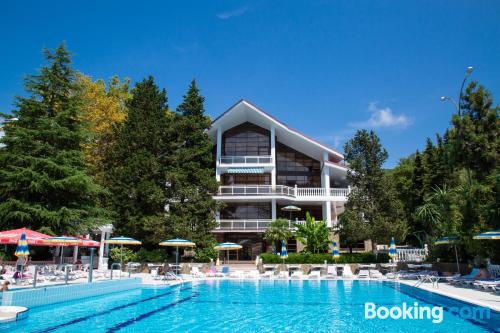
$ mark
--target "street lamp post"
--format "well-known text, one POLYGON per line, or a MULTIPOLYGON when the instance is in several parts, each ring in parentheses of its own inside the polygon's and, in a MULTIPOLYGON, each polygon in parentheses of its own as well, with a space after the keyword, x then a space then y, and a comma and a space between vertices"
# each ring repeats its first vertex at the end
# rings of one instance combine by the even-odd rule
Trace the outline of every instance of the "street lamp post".
POLYGON ((466 69, 465 73, 464 78, 462 82, 460 90, 459 95, 458 103, 452 98, 448 96, 443 96, 440 98, 442 102, 449 101, 454 105, 457 110, 459 118, 461 115, 461 110, 463 91, 467 78, 473 73, 474 68, 470 66, 466 69))

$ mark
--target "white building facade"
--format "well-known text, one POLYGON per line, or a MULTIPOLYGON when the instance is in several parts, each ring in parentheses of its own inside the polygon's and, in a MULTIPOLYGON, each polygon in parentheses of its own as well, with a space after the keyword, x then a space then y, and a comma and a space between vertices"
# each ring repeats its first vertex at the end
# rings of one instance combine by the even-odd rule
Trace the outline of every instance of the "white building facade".
MULTIPOLYGON (((292 229, 295 223, 303 223, 307 211, 318 220, 324 220, 330 228, 337 224, 339 214, 343 212, 345 203, 350 190, 346 179, 347 171, 342 154, 310 138, 286 125, 247 101, 241 100, 220 116, 214 120, 208 132, 215 145, 215 159, 216 177, 220 185, 214 199, 222 202, 222 208, 216 215, 217 227, 214 231, 219 241, 229 241, 241 244, 244 248, 229 259, 252 260, 269 246, 263 238, 263 234, 272 221, 282 217, 288 220, 292 229), (287 211, 286 206, 299 206, 300 211, 287 211)), ((289 252, 298 251, 296 241, 292 239, 288 241, 289 252)))

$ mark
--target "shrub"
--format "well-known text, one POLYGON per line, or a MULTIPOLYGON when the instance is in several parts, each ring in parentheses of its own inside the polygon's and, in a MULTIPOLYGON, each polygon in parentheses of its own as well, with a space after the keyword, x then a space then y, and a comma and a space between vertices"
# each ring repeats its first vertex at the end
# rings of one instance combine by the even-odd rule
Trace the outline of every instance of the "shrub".
MULTIPOLYGON (((285 263, 292 264, 322 264, 326 261, 331 264, 336 263, 384 263, 389 261, 389 257, 386 253, 376 255, 372 253, 364 252, 363 253, 343 254, 335 260, 331 254, 327 253, 314 254, 304 253, 289 253, 288 257, 285 261, 285 263)), ((272 264, 273 263, 282 263, 283 261, 278 254, 262 253, 261 257, 264 263, 272 264)))
POLYGON ((115 247, 111 249, 110 253, 110 257, 113 261, 114 262, 118 262, 118 263, 122 262, 125 264, 133 259, 134 259, 135 255, 133 251, 128 248, 123 247, 125 248, 121 249, 120 247, 115 247))
POLYGON ((152 262, 156 263, 165 262, 167 259, 167 254, 165 250, 163 249, 157 249, 150 251, 147 250, 143 248, 142 248, 135 254, 134 259, 134 261, 139 262, 152 262))
POLYGON ((204 248, 198 248, 196 249, 196 253, 194 259, 195 262, 199 262, 204 263, 210 262, 210 259, 216 259, 218 255, 218 251, 212 246, 208 246, 204 248))

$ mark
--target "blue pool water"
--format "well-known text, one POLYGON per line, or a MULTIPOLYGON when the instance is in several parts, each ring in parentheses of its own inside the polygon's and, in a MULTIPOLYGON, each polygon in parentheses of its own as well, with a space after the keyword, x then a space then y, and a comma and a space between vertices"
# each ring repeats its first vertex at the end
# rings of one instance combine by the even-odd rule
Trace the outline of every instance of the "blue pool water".
POLYGON ((490 319, 477 320, 465 319, 449 311, 457 307, 472 307, 466 304, 410 287, 389 282, 365 281, 230 281, 222 280, 186 284, 174 287, 144 288, 81 300, 34 308, 30 310, 29 318, 16 323, 0 325, 0 330, 10 332, 169 332, 365 332, 377 332, 500 332, 500 314, 490 313, 490 319), (444 306, 443 323, 435 324, 429 319, 422 320, 364 319, 364 302, 372 302, 387 307, 418 302, 419 306, 444 306))

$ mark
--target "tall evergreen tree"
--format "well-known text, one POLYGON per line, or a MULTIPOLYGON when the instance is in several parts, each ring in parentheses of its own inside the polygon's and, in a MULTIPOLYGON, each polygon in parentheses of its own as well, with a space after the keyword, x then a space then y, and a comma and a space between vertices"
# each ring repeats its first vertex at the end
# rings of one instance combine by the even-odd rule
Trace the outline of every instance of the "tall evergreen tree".
POLYGON ((166 91, 158 88, 153 78, 149 78, 137 83, 132 91, 132 98, 127 101, 128 115, 125 121, 115 126, 115 135, 116 139, 105 160, 106 170, 105 181, 112 194, 110 205, 116 213, 115 233, 142 239, 146 247, 154 246, 166 236, 166 223, 165 208, 167 201, 166 184, 167 158, 172 152, 171 147, 171 123, 173 116, 168 110, 166 91))
POLYGON ((5 135, 1 141, 4 145, 0 150, 0 225, 1 229, 24 227, 60 234, 64 233, 75 234, 87 232, 98 224, 109 222, 109 213, 100 207, 100 202, 105 191, 86 174, 82 144, 86 141, 88 132, 81 120, 81 105, 75 82, 75 73, 71 67, 71 57, 64 45, 60 45, 54 52, 43 50, 48 63, 39 73, 28 77, 25 83, 25 88, 30 97, 18 97, 13 115, 17 120, 9 122, 5 127, 5 135))
POLYGON ((211 121, 205 114, 204 101, 194 79, 190 85, 182 103, 178 107, 174 126, 177 137, 177 145, 173 154, 169 160, 168 184, 169 198, 168 231, 171 236, 188 238, 196 242, 200 248, 211 245, 213 238, 211 231, 215 226, 215 217, 216 202, 211 198, 217 189, 218 183, 216 182, 213 163, 213 143, 205 131, 210 127, 211 121))
POLYGON ((352 187, 346 206, 346 210, 341 217, 341 237, 352 241, 361 240, 368 237, 377 242, 388 242, 392 235, 400 239, 405 239, 407 230, 403 218, 403 212, 389 177, 385 175, 382 166, 388 157, 387 151, 383 148, 377 135, 372 131, 358 130, 353 139, 347 142, 344 148, 345 158, 349 165, 348 179, 352 187))

